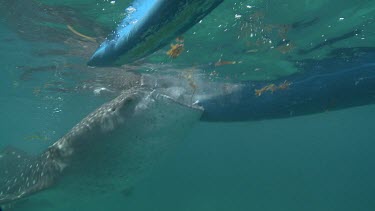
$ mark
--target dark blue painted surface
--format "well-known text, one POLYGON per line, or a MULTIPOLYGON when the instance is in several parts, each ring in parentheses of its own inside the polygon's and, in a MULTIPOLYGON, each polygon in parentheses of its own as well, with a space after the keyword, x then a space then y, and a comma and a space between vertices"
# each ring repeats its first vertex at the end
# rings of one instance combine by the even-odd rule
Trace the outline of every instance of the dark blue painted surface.
POLYGON ((210 121, 239 121, 281 118, 322 112, 375 103, 375 50, 363 52, 360 57, 353 58, 349 61, 343 58, 332 58, 319 61, 306 61, 302 72, 275 81, 261 82, 243 82, 241 89, 228 95, 216 97, 199 102, 206 109, 201 120, 210 121), (259 89, 272 83, 276 85, 282 84, 285 80, 291 83, 287 89, 270 92, 265 92, 260 96, 255 96, 255 90, 259 89))

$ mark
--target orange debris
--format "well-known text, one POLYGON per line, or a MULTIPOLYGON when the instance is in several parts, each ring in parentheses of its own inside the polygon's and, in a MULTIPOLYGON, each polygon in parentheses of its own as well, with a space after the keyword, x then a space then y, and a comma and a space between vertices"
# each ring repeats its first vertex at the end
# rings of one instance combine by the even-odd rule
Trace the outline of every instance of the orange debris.
POLYGON ((260 96, 264 93, 268 91, 272 93, 278 90, 284 90, 288 88, 291 84, 290 82, 285 81, 279 85, 278 86, 274 84, 270 84, 265 86, 260 89, 255 89, 255 94, 256 96, 260 96))
POLYGON ((171 44, 170 47, 171 47, 166 54, 170 56, 172 58, 176 58, 183 52, 184 48, 184 44, 180 43, 182 44, 171 44))

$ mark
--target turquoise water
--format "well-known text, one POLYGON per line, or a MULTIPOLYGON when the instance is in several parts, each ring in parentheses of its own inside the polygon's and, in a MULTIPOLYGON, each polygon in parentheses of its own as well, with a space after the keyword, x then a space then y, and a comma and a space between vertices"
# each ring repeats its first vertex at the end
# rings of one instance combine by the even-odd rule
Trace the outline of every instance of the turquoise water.
MULTIPOLYGON (((70 209, 85 210, 100 209, 125 210, 271 210, 372 210, 375 205, 373 198, 375 188, 373 180, 375 173, 373 169, 375 145, 373 141, 374 121, 368 118, 374 115, 374 105, 358 108, 284 120, 274 120, 251 123, 202 123, 197 125, 190 134, 166 160, 155 168, 147 177, 132 187, 124 194, 116 194, 98 201, 86 201, 70 205, 70 209)), ((58 202, 38 201, 32 205, 56 209, 58 202)), ((19 210, 34 210, 27 205, 19 210)))
MULTIPOLYGON (((211 123, 197 122, 192 129, 169 154, 138 181, 125 188, 121 193, 116 192, 95 197, 76 195, 72 201, 65 201, 66 196, 56 197, 51 200, 47 197, 40 199, 22 201, 11 206, 8 210, 145 210, 250 210, 261 211, 274 210, 296 211, 331 210, 350 211, 354 210, 371 211, 375 209, 375 171, 373 167, 375 163, 374 121, 375 105, 369 105, 337 111, 331 111, 319 114, 285 119, 236 123, 211 123)), ((77 42, 77 38, 65 43, 68 47, 59 42, 33 41, 26 39, 6 24, 9 20, 3 16, 0 20, 0 64, 2 76, 0 96, 1 121, 0 134, 0 148, 11 145, 33 154, 39 153, 62 136, 75 124, 101 104, 110 100, 113 96, 95 96, 91 88, 85 89, 79 86, 84 83, 91 84, 96 79, 95 71, 86 68, 84 64, 86 55, 71 46, 73 42, 78 49, 88 43, 77 42), (51 50, 64 50, 69 47, 69 54, 41 56, 41 53, 51 50)), ((270 70, 265 76, 255 71, 253 77, 276 77, 293 72, 287 63, 280 74, 270 70)), ((216 62, 221 56, 208 55, 199 62, 216 62)), ((203 47, 193 39, 185 41, 196 51, 203 47)), ((164 54, 163 50, 149 59, 156 64, 164 54)), ((215 70, 227 75, 231 66, 223 66, 215 70)), ((281 64, 283 58, 268 52, 268 59, 275 57, 281 64)), ((220 7, 208 21, 212 21, 224 9, 220 7)), ((187 63, 194 60, 194 56, 184 55, 187 63)), ((223 46, 225 55, 233 55, 223 46)), ((211 50, 216 43, 208 43, 211 50)), ((259 65, 268 66, 260 60, 259 65)), ((222 39, 230 39, 223 34, 222 39)), ((349 10, 341 9, 343 14, 349 10)), ((315 5, 319 9, 318 0, 315 5)), ((350 7, 349 3, 342 6, 350 7)))
POLYGON ((374 172, 371 167, 374 163, 374 147, 372 131, 374 127, 369 117, 374 115, 374 105, 361 108, 285 120, 275 120, 252 123, 208 124, 199 124, 188 138, 175 154, 175 158, 171 159, 158 170, 153 178, 142 183, 142 194, 135 191, 134 196, 137 202, 130 202, 131 210, 141 207, 142 210, 294 210, 372 210, 375 206, 373 198, 374 192, 374 172), (156 202, 154 205, 140 203, 143 197, 156 202))

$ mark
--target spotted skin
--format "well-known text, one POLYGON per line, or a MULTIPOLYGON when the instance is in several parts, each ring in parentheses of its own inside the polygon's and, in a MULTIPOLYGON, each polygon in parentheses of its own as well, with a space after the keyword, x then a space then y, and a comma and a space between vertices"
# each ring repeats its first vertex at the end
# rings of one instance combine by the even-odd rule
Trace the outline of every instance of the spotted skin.
POLYGON ((174 138, 168 134, 170 127, 182 132, 201 117, 202 110, 178 103, 168 97, 158 94, 153 90, 127 90, 110 102, 105 104, 90 114, 41 154, 36 156, 30 156, 16 149, 9 148, 0 153, 0 205, 20 199, 51 187, 67 188, 70 186, 76 189, 81 189, 86 187, 95 188, 102 187, 106 190, 115 190, 118 185, 119 190, 123 190, 123 176, 128 176, 130 172, 140 169, 139 165, 152 160, 149 155, 154 151, 157 156, 160 152, 154 149, 160 148, 174 138), (169 112, 176 113, 168 116, 169 112), (187 119, 186 123, 180 119, 187 119))
POLYGON ((124 109, 137 97, 141 96, 137 93, 130 94, 128 92, 121 95, 112 101, 99 108, 87 116, 68 133, 52 145, 43 153, 39 156, 32 157, 17 149, 9 148, 3 151, 0 155, 0 176, 0 204, 19 199, 48 187, 52 185, 63 171, 69 164, 74 156, 74 148, 85 143, 78 143, 82 138, 95 130, 100 129, 99 133, 105 133, 115 129, 123 120, 122 112, 133 109, 124 109))

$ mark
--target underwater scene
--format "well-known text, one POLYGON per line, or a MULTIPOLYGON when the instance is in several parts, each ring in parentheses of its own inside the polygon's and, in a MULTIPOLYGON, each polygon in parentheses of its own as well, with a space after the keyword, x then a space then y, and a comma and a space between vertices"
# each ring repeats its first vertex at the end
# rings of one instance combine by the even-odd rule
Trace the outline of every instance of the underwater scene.
POLYGON ((1 120, 0 135, 0 211, 49 211, 86 210, 173 211, 371 211, 375 210, 375 7, 374 0, 136 0, 0 0, 0 66, 1 70, 0 97, 1 120))

